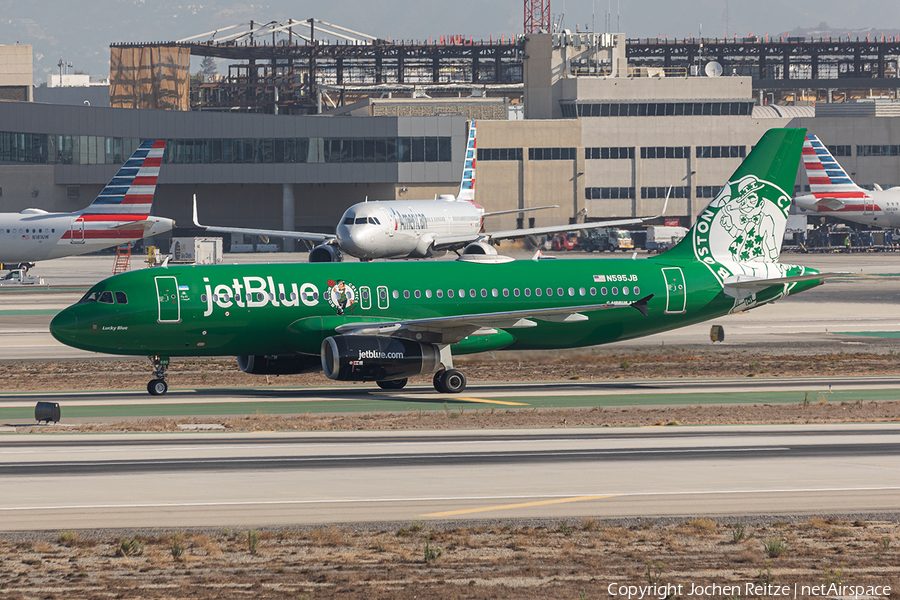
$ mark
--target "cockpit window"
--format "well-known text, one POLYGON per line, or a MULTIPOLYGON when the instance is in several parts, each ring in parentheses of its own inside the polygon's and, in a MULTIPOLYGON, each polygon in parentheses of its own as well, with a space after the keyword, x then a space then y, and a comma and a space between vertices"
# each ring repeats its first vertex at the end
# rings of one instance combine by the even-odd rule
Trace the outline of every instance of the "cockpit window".
POLYGON ((126 293, 119 291, 118 290, 115 294, 116 303, 119 304, 127 304, 128 302, 126 293))
POLYGON ((79 300, 78 304, 97 302, 98 292, 88 292, 79 300))
POLYGON ((354 223, 354 219, 351 217, 347 217, 346 219, 345 217, 343 224, 346 225, 351 225, 354 223))
POLYGON ((355 220, 355 224, 366 224, 367 222, 367 218, 365 217, 357 217, 355 220))
POLYGON ((380 225, 380 223, 376 217, 368 217, 368 222, 369 224, 380 225))
POLYGON ((114 304, 113 294, 111 291, 105 291, 100 294, 98 300, 99 303, 114 304))

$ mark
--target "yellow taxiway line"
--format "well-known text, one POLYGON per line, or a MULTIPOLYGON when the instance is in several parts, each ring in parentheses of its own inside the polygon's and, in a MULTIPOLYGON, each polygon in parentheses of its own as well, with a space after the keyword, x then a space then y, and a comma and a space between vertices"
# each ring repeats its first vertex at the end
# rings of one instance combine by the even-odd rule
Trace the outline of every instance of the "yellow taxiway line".
POLYGON ((585 501, 615 497, 620 494, 614 494, 610 495, 581 496, 523 503, 502 505, 441 512, 419 515, 422 517, 444 517, 500 510, 507 510, 530 507, 585 501))
POLYGON ((463 401, 477 403, 482 403, 502 405, 515 406, 528 406, 527 403, 514 402, 508 401, 494 400, 490 400, 475 398, 471 398, 459 397, 454 400, 463 401))

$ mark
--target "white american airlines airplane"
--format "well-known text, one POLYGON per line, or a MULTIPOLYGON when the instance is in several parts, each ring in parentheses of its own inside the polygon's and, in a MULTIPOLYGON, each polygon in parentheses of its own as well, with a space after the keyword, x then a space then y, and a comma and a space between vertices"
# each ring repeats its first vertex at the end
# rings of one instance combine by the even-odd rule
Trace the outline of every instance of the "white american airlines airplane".
POLYGON ((312 241, 320 243, 310 253, 309 262, 339 262, 345 254, 364 260, 380 258, 430 258, 463 248, 463 254, 497 254, 493 244, 496 240, 538 236, 619 225, 636 224, 659 216, 577 224, 570 224, 488 232, 482 232, 484 217, 544 209, 554 206, 491 212, 474 202, 476 120, 472 120, 470 128, 461 185, 458 195, 444 195, 432 200, 358 202, 346 210, 336 228, 336 234, 328 234, 201 225, 198 221, 196 197, 193 206, 193 220, 196 227, 216 232, 227 232, 312 241))
POLYGON ((892 228, 900 227, 900 187, 895 187, 884 190, 876 184, 876 190, 870 191, 863 189, 854 183, 821 141, 815 135, 807 134, 803 149, 803 160, 810 186, 810 193, 795 197, 794 202, 798 207, 822 215, 827 215, 869 226, 892 228))
POLYGON ((18 264, 31 266, 38 261, 83 254, 172 230, 175 224, 170 218, 149 217, 166 141, 147 141, 142 143, 90 205, 81 211, 69 213, 50 213, 41 209, 29 208, 17 213, 0 213, 0 261, 7 269, 18 264))

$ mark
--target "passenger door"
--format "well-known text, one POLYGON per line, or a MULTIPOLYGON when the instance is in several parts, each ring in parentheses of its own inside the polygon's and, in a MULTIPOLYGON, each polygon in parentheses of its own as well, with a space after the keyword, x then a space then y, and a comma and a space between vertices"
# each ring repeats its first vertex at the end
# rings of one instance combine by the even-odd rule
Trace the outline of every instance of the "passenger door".
POLYGON ((154 278, 157 291, 158 309, 158 323, 177 323, 181 321, 180 316, 180 300, 178 292, 178 286, 176 277, 172 276, 159 276, 154 278))

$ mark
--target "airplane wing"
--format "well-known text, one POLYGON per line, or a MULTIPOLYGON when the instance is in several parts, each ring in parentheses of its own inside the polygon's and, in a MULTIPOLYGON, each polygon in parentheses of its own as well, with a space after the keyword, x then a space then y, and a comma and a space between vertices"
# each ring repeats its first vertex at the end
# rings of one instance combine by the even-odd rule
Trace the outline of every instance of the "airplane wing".
POLYGON ((583 313, 627 307, 632 307, 647 315, 647 303, 653 296, 652 294, 634 302, 614 302, 576 307, 540 309, 488 313, 387 322, 356 322, 337 326, 336 331, 341 334, 391 337, 408 339, 425 343, 440 344, 452 344, 460 341, 470 335, 490 335, 496 333, 498 328, 509 329, 532 327, 536 326, 535 320, 563 323, 576 323, 588 320, 587 316, 583 313))
POLYGON ((499 215, 533 211, 549 209, 554 208, 558 208, 560 205, 549 205, 547 206, 535 207, 518 209, 489 212, 484 213, 482 217, 486 217, 499 215))
POLYGON ((434 239, 434 249, 439 250, 445 250, 454 249, 476 241, 490 242, 494 240, 518 238, 587 230, 608 227, 637 224, 658 218, 665 213, 668 201, 668 195, 660 214, 649 217, 634 218, 585 223, 557 225, 471 234, 447 236, 436 235, 434 239))
POLYGON ((777 285, 830 278, 851 275, 849 272, 825 272, 823 273, 818 273, 767 279, 763 278, 750 278, 746 276, 738 276, 724 282, 723 291, 728 295, 738 299, 742 299, 772 286, 777 285))
POLYGON ((201 225, 198 221, 196 195, 194 195, 193 202, 193 223, 195 227, 214 232, 237 233, 267 237, 274 237, 290 239, 297 239, 318 242, 325 242, 335 238, 335 234, 325 234, 306 232, 246 228, 236 227, 210 226, 201 225))

